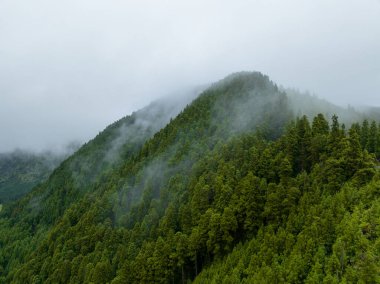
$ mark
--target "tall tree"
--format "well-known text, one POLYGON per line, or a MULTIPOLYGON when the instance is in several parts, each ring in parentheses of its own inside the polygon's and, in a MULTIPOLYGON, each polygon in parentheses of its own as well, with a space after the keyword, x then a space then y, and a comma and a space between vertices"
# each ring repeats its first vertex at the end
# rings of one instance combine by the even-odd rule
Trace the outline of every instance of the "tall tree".
POLYGON ((360 140, 362 148, 363 149, 367 149, 369 138, 369 123, 367 119, 365 119, 362 124, 360 136, 360 140))
POLYGON ((296 124, 297 142, 297 152, 296 165, 297 173, 304 170, 309 171, 311 164, 311 155, 310 151, 311 139, 311 130, 309 122, 307 117, 303 116, 302 118, 298 120, 296 124))
POLYGON ((322 114, 318 114, 313 120, 312 127, 312 135, 310 148, 311 156, 311 161, 312 163, 316 163, 320 161, 321 156, 325 153, 327 145, 328 138, 329 132, 329 126, 328 122, 322 114))
POLYGON ((366 149, 367 149, 369 153, 376 153, 378 141, 377 142, 378 137, 378 133, 377 124, 375 121, 372 121, 369 129, 368 138, 366 149))

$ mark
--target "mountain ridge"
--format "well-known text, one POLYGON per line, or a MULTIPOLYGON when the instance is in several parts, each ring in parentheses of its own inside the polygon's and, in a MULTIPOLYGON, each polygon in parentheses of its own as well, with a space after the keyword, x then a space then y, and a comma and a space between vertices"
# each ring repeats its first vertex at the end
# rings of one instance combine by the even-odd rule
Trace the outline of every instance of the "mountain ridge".
MULTIPOLYGON (((307 221, 298 224, 294 216, 299 213, 299 220, 312 218, 310 211, 297 212, 307 204, 321 213, 320 205, 309 202, 321 200, 327 204, 330 198, 335 205, 348 193, 363 201, 372 196, 371 206, 375 206, 377 198, 376 188, 378 176, 374 169, 374 152, 372 142, 374 125, 355 125, 347 132, 334 116, 331 125, 322 115, 315 116, 311 125, 306 116, 296 118, 289 105, 287 94, 259 72, 234 73, 204 91, 173 118, 152 130, 145 122, 135 124, 136 114, 114 123, 61 164, 44 184, 38 187, 16 204, 4 208, 0 215, 0 243, 4 245, 0 252, 0 267, 5 273, 0 282, 31 283, 49 282, 60 283, 92 282, 97 283, 178 282, 197 279, 199 272, 199 281, 265 281, 288 281, 293 283, 308 280, 315 268, 314 259, 330 261, 336 252, 334 246, 340 231, 331 235, 323 233, 317 243, 328 240, 325 255, 318 257, 314 248, 310 251, 311 258, 304 257, 306 264, 301 264, 302 257, 294 258, 286 252, 299 253, 296 244, 304 245, 302 235, 310 231, 307 221), (244 256, 245 262, 233 279, 226 274, 217 279, 217 272, 224 269, 224 260, 242 252, 241 247, 257 245, 266 240, 261 237, 265 233, 276 241, 281 258, 269 254, 265 267, 252 262, 250 258, 265 258, 251 250, 244 256), (131 136, 123 137, 118 145, 117 160, 107 158, 108 150, 113 151, 111 143, 117 139, 125 119, 134 127, 131 136), (277 230, 282 230, 296 241, 289 243, 289 249, 282 249, 283 238, 277 236, 277 230), (284 270, 278 279, 274 278, 276 266, 284 270), (12 241, 5 232, 12 232, 12 241), (292 265, 298 265, 291 275, 292 265), (341 190, 341 184, 348 185, 341 190)), ((318 277, 333 277, 334 267, 332 262, 318 272, 318 277)), ((350 206, 357 204, 347 197, 342 211, 351 214, 350 206)), ((336 279, 357 279, 341 272, 336 279)), ((233 262, 232 267, 241 263, 233 262)))

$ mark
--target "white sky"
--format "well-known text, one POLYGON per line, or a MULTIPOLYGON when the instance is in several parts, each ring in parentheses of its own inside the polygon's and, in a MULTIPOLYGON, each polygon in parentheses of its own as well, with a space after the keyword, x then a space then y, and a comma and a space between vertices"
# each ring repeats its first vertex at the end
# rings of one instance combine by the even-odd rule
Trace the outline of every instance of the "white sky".
POLYGON ((131 1, 69 0, 64 1, 50 0, 0 0, 0 152, 11 150, 16 147, 38 150, 48 147, 58 147, 72 140, 86 140, 93 137, 108 124, 164 95, 173 94, 178 90, 218 80, 233 72, 257 70, 269 75, 272 80, 281 85, 309 91, 338 104, 355 104, 380 106, 380 0, 251 0, 212 0, 170 1, 150 0, 131 1))

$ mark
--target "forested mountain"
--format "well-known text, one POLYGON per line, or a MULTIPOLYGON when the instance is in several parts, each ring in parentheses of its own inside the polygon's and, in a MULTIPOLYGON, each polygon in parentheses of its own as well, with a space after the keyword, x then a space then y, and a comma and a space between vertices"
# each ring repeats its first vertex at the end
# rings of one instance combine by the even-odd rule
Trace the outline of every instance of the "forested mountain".
POLYGON ((296 117, 292 100, 267 77, 257 72, 244 72, 231 75, 208 88, 182 110, 170 103, 152 105, 111 125, 61 164, 44 183, 34 188, 32 192, 17 202, 4 207, 0 216, 0 283, 184 283, 191 280, 200 283, 329 283, 350 282, 379 283, 380 253, 380 180, 376 159, 380 154, 380 130, 377 122, 365 120, 344 127, 336 116, 296 117))
POLYGON ((39 183, 45 180, 64 158, 64 155, 59 154, 59 155, 51 153, 42 153, 38 154, 19 150, 9 153, 0 153, 0 204, 14 200, 22 196, 28 192, 39 183))
POLYGON ((341 123, 343 123, 346 125, 350 125, 356 122, 366 120, 364 119, 380 121, 380 109, 376 107, 370 107, 356 106, 354 107, 349 105, 345 108, 340 106, 335 105, 328 101, 323 99, 318 98, 316 95, 312 95, 307 92, 302 93, 302 92, 292 89, 282 89, 287 94, 289 102, 289 106, 292 110, 295 115, 299 117, 305 115, 309 117, 313 117, 318 115, 320 113, 326 117, 330 118, 334 115, 338 116, 341 123))

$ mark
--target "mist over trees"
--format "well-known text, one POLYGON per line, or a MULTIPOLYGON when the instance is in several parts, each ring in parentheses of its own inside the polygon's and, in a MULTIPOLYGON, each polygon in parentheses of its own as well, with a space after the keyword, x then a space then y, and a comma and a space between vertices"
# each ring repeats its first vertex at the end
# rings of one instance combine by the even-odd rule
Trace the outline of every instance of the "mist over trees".
POLYGON ((378 161, 380 157, 380 124, 364 115, 336 108, 329 104, 306 96, 288 94, 260 72, 239 72, 231 75, 207 88, 196 98, 192 97, 183 104, 155 103, 112 124, 57 167, 47 179, 18 201, 4 206, 0 214, 0 283, 184 283, 191 281, 198 283, 330 283, 350 282, 375 283, 380 281, 380 250, 379 231, 380 205, 378 161), (340 114, 348 114, 341 121, 340 114))
POLYGON ((61 162, 75 151, 75 150, 80 147, 73 144, 68 147, 66 152, 61 152, 57 153, 53 152, 46 152, 38 153, 22 150, 18 150, 8 153, 0 153, 0 204, 12 201, 17 199, 29 192, 33 187, 47 179, 52 172, 61 162))

